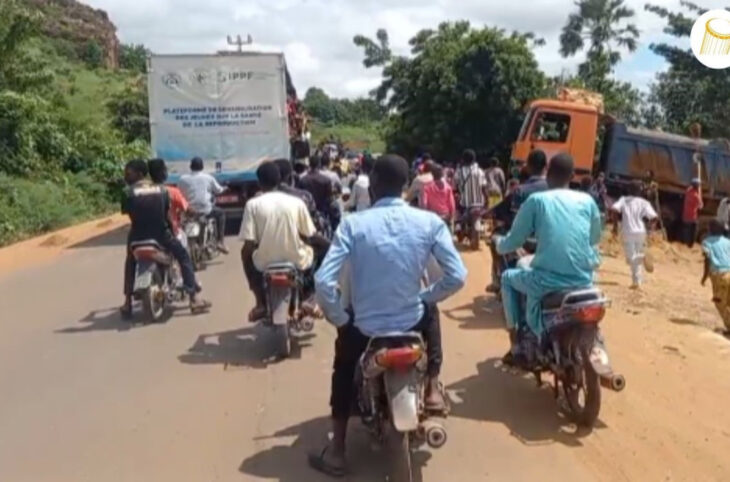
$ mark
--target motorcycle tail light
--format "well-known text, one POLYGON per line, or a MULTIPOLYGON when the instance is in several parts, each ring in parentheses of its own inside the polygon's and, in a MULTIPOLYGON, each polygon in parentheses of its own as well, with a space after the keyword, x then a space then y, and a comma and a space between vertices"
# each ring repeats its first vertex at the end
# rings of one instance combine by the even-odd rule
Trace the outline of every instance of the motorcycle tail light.
POLYGON ((133 254, 134 258, 138 261, 153 261, 158 262, 162 260, 166 256, 157 249, 152 247, 141 247, 133 250, 133 254))
POLYGON ((571 317, 579 322, 589 324, 595 324, 600 322, 604 318, 606 311, 604 304, 598 304, 579 308, 571 312, 571 317))
POLYGON ((291 285, 290 277, 286 274, 270 274, 269 279, 270 283, 274 286, 283 287, 291 285))
POLYGON ((423 354, 422 349, 416 345, 412 347, 407 347, 388 349, 382 351, 376 355, 375 360, 378 365, 384 368, 391 369, 404 369, 409 368, 418 362, 422 358, 423 354))

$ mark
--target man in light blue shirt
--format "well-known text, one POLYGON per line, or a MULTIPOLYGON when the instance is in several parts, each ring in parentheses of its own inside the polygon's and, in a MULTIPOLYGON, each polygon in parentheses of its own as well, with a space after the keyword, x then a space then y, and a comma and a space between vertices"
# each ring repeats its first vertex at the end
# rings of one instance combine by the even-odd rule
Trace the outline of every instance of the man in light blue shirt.
POLYGON ((428 353, 427 407, 437 409, 444 405, 438 382, 441 361, 440 330, 436 304, 458 291, 464 284, 467 272, 445 223, 435 214, 409 207, 401 196, 408 179, 408 164, 402 157, 387 154, 375 162, 370 178, 373 208, 347 216, 338 229, 330 249, 315 278, 317 298, 329 321, 338 328, 332 384, 331 402, 334 434, 332 444, 321 453, 310 457, 310 465, 332 476, 345 473, 345 437, 353 399, 352 390, 355 368, 371 337, 392 332, 424 331, 428 353), (339 289, 341 270, 348 263, 353 317, 344 310, 339 289), (421 280, 431 255, 435 258, 444 274, 434 285, 422 289, 421 280))
POLYGON ((529 269, 518 268, 506 270, 502 276, 502 297, 512 348, 503 361, 512 364, 519 353, 517 339, 521 323, 525 320, 531 332, 539 338, 544 330, 541 317, 541 300, 546 294, 566 289, 587 287, 592 285, 594 271, 600 263, 597 247, 601 237, 601 222, 600 213, 595 202, 588 194, 567 189, 575 171, 572 156, 560 153, 551 160, 547 176, 549 190, 531 195, 521 207, 507 236, 497 240, 496 247, 499 254, 507 254, 520 248, 531 235, 537 239, 537 251, 529 269), (521 299, 526 294, 526 313, 523 313, 521 299))
POLYGON ((219 184, 213 176, 205 172, 203 160, 199 157, 196 157, 191 160, 190 166, 191 172, 181 176, 178 185, 190 206, 190 210, 196 213, 215 219, 217 225, 219 250, 226 255, 228 251, 225 245, 225 227, 226 223, 224 211, 216 206, 214 200, 215 196, 224 192, 225 188, 219 184))

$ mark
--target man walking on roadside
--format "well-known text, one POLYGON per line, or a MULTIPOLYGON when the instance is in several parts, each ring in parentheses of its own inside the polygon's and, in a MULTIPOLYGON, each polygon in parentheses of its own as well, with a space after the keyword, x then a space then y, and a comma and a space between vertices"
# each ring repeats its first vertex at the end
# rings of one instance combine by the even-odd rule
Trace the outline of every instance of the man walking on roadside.
POLYGON ((682 238, 684 242, 688 247, 692 248, 696 242, 699 211, 703 208, 703 204, 700 187, 701 187, 700 179, 695 178, 685 194, 682 217, 682 238))
POLYGON ((621 227, 621 238, 627 261, 631 269, 632 282, 631 289, 640 289, 643 282, 642 267, 645 263, 645 255, 647 232, 645 221, 654 222, 659 217, 649 201, 641 197, 642 185, 637 181, 629 185, 628 196, 623 196, 611 208, 616 217, 614 225, 614 235, 617 235, 619 220, 621 227))
POLYGON ((703 287, 709 277, 711 279, 713 292, 713 301, 722 319, 727 331, 730 332, 730 240, 724 236, 724 225, 717 220, 712 220, 709 227, 710 235, 701 243, 705 259, 702 283, 703 287))

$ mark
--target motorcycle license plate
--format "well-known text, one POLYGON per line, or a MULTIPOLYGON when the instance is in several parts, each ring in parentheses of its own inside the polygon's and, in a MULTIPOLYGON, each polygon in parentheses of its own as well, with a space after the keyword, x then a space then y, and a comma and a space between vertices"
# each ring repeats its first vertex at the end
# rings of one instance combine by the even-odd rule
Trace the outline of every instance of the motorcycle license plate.
POLYGON ((138 269, 135 278, 135 282, 134 286, 135 290, 146 289, 150 287, 152 283, 152 270, 146 270, 140 273, 138 269))
POLYGON ((238 202, 238 196, 236 195, 221 195, 223 196, 218 196, 216 199, 217 203, 222 204, 234 204, 238 202))

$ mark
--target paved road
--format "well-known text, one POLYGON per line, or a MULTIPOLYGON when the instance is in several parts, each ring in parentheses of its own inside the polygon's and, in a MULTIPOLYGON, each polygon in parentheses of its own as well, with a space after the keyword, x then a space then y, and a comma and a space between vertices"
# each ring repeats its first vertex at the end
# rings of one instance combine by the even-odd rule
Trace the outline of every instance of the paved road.
MULTIPOLYGON (((165 325, 131 327, 120 320, 115 309, 120 302, 124 232, 118 231, 79 245, 51 263, 0 277, 0 481, 24 482, 61 481, 233 481, 266 480, 298 482, 327 480, 305 467, 306 453, 324 442, 328 428, 328 390, 334 329, 322 323, 301 342, 301 349, 292 359, 277 363, 270 360, 274 345, 264 331, 242 322, 253 301, 245 286, 237 254, 230 255, 200 275, 208 297, 216 304, 211 315, 192 317, 182 309, 165 325)), ((417 458, 426 481, 529 480, 539 479, 590 480, 596 479, 576 455, 585 439, 566 430, 548 390, 537 391, 532 380, 501 372, 493 363, 506 347, 498 305, 486 303, 481 294, 487 272, 484 253, 467 258, 471 273, 468 288, 444 306, 445 380, 456 403, 447 425, 450 437, 448 445, 436 454, 420 453, 417 458)), ((384 465, 360 428, 353 424, 350 457, 354 475, 348 480, 365 481, 384 480, 384 465)))

